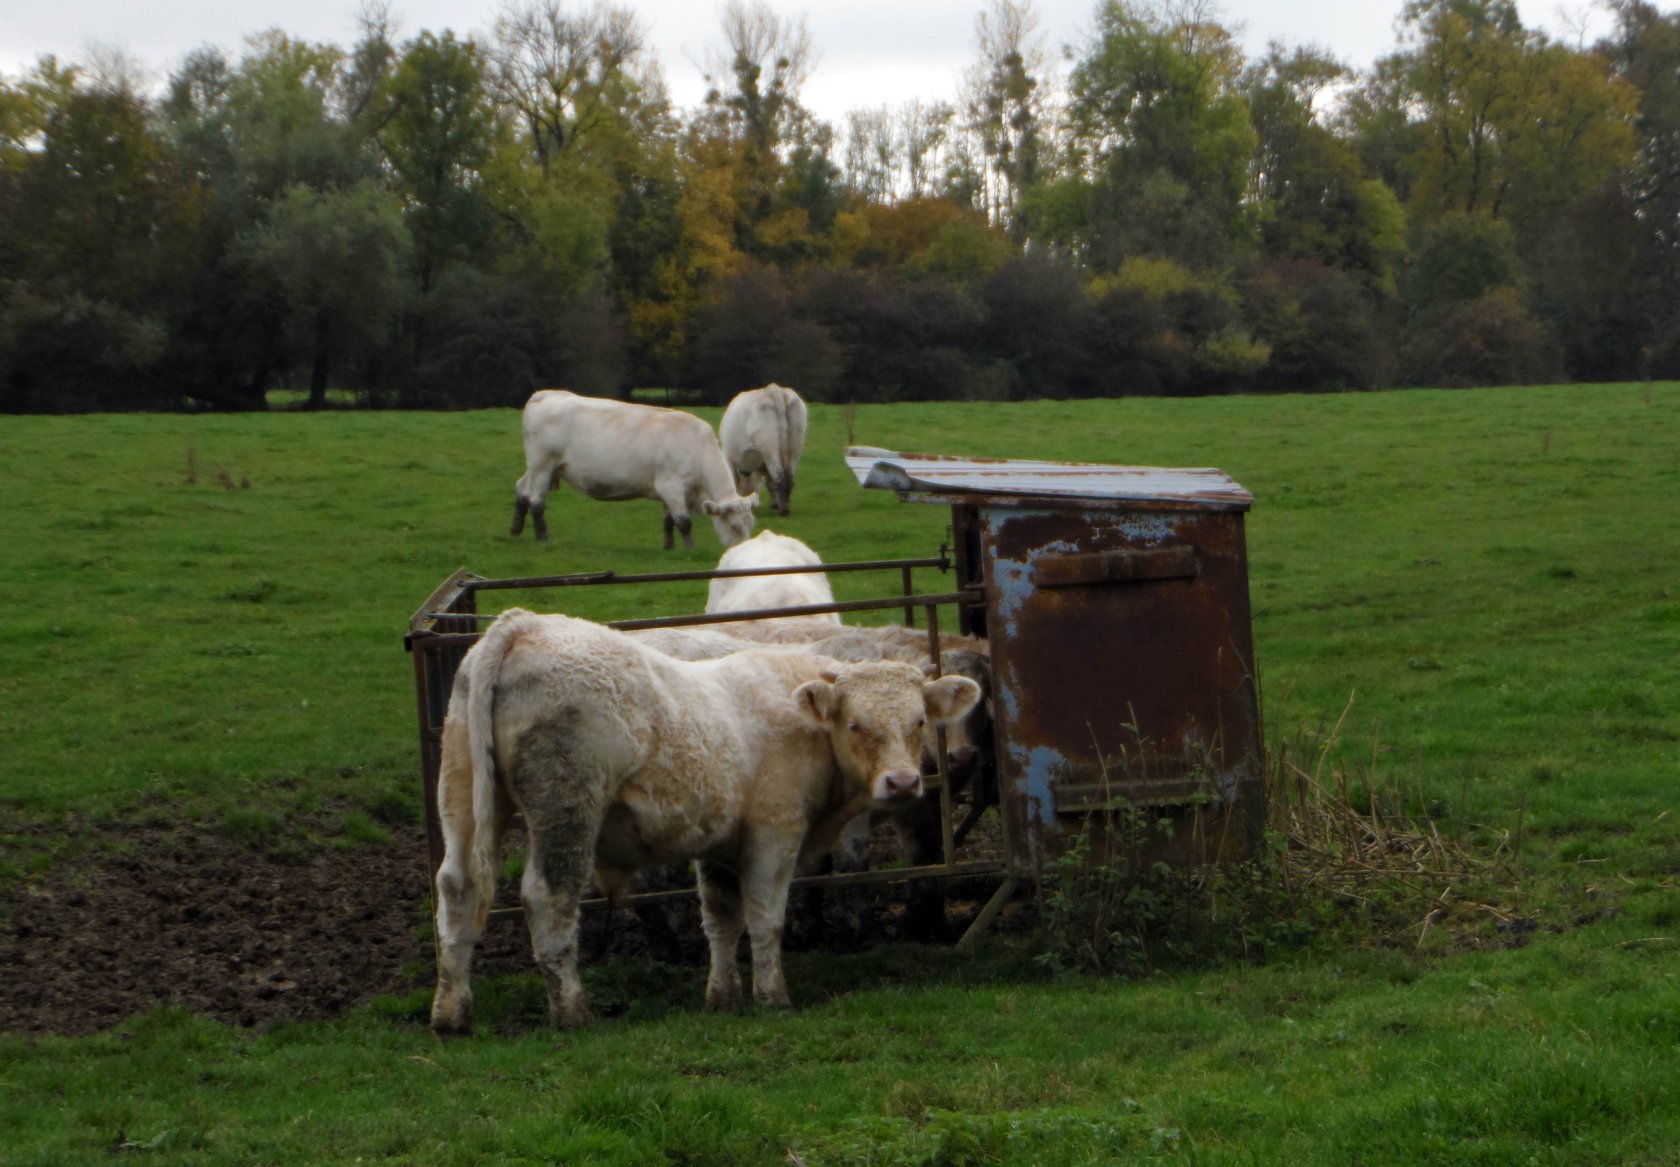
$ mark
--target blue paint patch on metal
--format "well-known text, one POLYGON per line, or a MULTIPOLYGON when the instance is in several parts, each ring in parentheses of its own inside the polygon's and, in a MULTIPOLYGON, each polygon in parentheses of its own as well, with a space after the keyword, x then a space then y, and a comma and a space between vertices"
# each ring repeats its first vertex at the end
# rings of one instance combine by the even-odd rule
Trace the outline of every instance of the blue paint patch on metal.
POLYGON ((1177 539, 1181 524, 1178 516, 1158 513, 1134 513, 1126 515, 1117 528, 1126 538, 1135 544, 1156 545, 1177 539))
POLYGON ((1067 758, 1057 750, 1042 746, 1027 749, 1011 742, 1009 749, 1012 756, 1017 762, 1022 776, 1017 783, 1017 789, 1023 798, 1028 818, 1040 826, 1053 825, 1055 806, 1054 790, 1057 783, 1070 769, 1067 758))
POLYGON ((1006 717, 1012 722, 1018 719, 1020 711, 1019 698, 1013 689, 1001 683, 1001 679, 995 677, 995 698, 1003 710, 1006 717))
POLYGON ((993 584, 997 597, 996 611, 1005 635, 1016 636, 1015 616, 1023 605, 1032 597, 1034 589, 1030 564, 999 559, 992 564, 993 584))

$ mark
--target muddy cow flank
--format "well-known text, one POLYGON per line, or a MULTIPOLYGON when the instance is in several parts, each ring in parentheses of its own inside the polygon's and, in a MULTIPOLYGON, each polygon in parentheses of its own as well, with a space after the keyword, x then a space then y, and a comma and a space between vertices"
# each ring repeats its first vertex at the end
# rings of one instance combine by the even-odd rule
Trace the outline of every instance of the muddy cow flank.
POLYGON ((783 517, 790 513, 789 502, 806 437, 808 411, 802 399, 792 390, 773 383, 761 388, 744 391, 731 400, 719 425, 719 435, 724 454, 737 479, 737 488, 741 494, 755 494, 761 484, 768 482, 773 509, 783 517))
POLYGON ((649 497, 664 506, 664 548, 673 548, 673 531, 680 533, 685 546, 692 546, 691 514, 697 508, 710 518, 719 540, 727 548, 751 536, 757 497, 737 495, 733 477, 711 428, 702 419, 678 410, 580 396, 564 390, 539 390, 529 399, 522 414, 526 470, 517 483, 512 535, 520 535, 528 512, 538 540, 547 540, 546 496, 561 480, 591 499, 614 501, 649 497))
POLYGON ((438 974, 431 1024, 441 1034, 471 1029, 470 960, 490 907, 503 830, 515 809, 524 815, 529 848, 520 892, 538 966, 547 982, 550 1016, 559 1025, 582 1025, 589 1016, 578 968, 578 909, 591 875, 607 894, 618 894, 638 868, 685 859, 698 860, 702 921, 712 953, 705 999, 711 1008, 735 1009, 742 999, 735 953, 743 928, 751 939, 754 996, 769 1006, 789 1003, 781 965, 781 938, 788 888, 802 851, 827 851, 847 821, 872 808, 912 800, 921 794, 920 757, 929 724, 961 718, 980 697, 975 683, 959 676, 929 680, 916 667, 892 661, 845 665, 809 653, 751 650, 704 662, 677 661, 619 632, 582 620, 513 610, 501 614, 461 664, 445 721, 438 802, 446 852, 436 879, 438 974))

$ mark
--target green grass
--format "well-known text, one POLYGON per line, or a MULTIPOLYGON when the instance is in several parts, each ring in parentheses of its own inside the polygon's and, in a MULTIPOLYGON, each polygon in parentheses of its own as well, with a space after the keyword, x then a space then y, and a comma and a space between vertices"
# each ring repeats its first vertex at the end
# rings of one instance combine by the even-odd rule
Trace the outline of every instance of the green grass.
MULTIPOLYGON (((592 969, 591 993, 629 1011, 585 1033, 556 1035, 539 1024, 541 987, 520 978, 481 986, 481 1036, 440 1046, 423 1029, 424 1000, 391 1001, 357 1018, 251 1036, 171 1013, 149 1014, 97 1039, 0 1040, 0 1163, 92 1162, 119 1146, 161 1162, 1078 1163, 1669 1163, 1680 1140, 1675 884, 1680 854, 1673 794, 1680 759, 1680 386, 1664 384, 1322 397, 861 407, 855 440, 887 448, 1223 468, 1258 497, 1247 527, 1256 642, 1270 742, 1311 739, 1349 707, 1339 748, 1356 775, 1477 845, 1516 848, 1502 909, 1539 922, 1523 947, 1456 953, 1449 935, 1419 929, 1419 947, 1315 950, 1263 968, 1226 967, 1142 981, 1053 980, 1009 948, 975 957, 910 949, 790 963, 797 1014, 717 1019, 697 1012, 702 969, 592 969)), ((411 670, 400 640, 409 613, 457 565, 491 576, 710 567, 719 549, 703 523, 693 550, 660 553, 658 507, 553 497, 549 546, 505 536, 520 461, 516 412, 5 419, 0 435, 11 495, 0 519, 0 876, 51 879, 64 839, 112 819, 186 816, 260 848, 317 829, 329 804, 343 844, 419 829, 411 670), (217 465, 252 486, 223 490, 217 465), (191 437, 199 481, 184 481, 191 437)), ((933 553, 945 535, 946 511, 858 490, 837 456, 847 437, 843 411, 817 407, 791 518, 771 521, 835 561, 933 553)), ((566 610, 600 619, 700 609, 703 588, 569 591, 566 610)), ((836 578, 842 598, 881 590, 879 582, 836 578)))
MULTIPOLYGON (((0 1041, 0 1143, 12 1164, 91 1162, 121 1142, 180 1163, 406 1162, 411 1163, 1112 1163, 1474 1163, 1619 1164, 1671 1162, 1680 1126, 1680 1081, 1672 1072, 1680 1003, 1665 958, 1640 945, 1617 946, 1614 930, 1589 943, 1580 933, 1517 953, 1471 955, 1423 972, 1401 957, 1350 953, 1340 963, 1199 974, 1156 984, 963 982, 933 958, 891 988, 860 984, 791 1016, 720 1017, 684 1010, 561 1036, 535 1028, 439 1045, 421 1026, 422 1001, 400 1003, 333 1026, 291 1026, 254 1038, 176 1013, 156 1012, 91 1040, 0 1041)), ((826 958, 858 974, 863 958, 826 958)), ((809 957, 792 966, 810 984, 809 957)))

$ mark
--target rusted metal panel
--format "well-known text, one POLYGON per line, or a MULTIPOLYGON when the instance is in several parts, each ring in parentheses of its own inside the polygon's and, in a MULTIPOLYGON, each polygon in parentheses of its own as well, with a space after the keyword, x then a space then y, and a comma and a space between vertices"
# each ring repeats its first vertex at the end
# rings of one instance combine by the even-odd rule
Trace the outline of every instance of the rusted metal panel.
POLYGON ((1253 497, 1220 471, 970 459, 853 447, 847 461, 862 485, 898 491, 905 500, 950 503, 959 582, 984 592, 983 610, 962 609, 963 629, 985 634, 991 646, 1000 791, 1012 870, 1024 874, 1084 834, 1098 863, 1137 841, 1117 833, 1132 810, 1168 825, 1147 842, 1152 856, 1181 863, 1239 858, 1251 852, 1264 823, 1262 764, 1243 520, 1253 497))
POLYGON ((1174 809, 1179 822, 1161 852, 1170 860, 1199 861, 1247 854, 1260 824, 1259 731, 1241 514, 1206 512, 980 507, 998 724, 1000 781, 1008 816, 1019 823, 1032 860, 1059 851, 1085 818, 1122 805, 1174 809), (1166 570, 1123 575, 1088 568, 1139 562, 1166 570))

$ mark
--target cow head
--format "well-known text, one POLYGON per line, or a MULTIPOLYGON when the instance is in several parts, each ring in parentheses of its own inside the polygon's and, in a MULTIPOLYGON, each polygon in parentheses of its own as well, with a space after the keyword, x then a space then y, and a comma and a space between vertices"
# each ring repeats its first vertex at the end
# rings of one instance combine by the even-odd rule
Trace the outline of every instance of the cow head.
MULTIPOLYGON (((989 659, 984 653, 962 649, 946 652, 941 661, 948 674, 967 677, 978 686, 981 696, 966 715, 949 724, 946 731, 946 751, 954 789, 961 789, 972 784, 977 776, 983 775, 988 765, 993 734, 990 690, 991 672, 989 659)), ((928 758, 933 758, 932 742, 929 742, 928 758)))
POLYGON ((758 501, 756 493, 748 495, 738 495, 720 500, 705 499, 703 503, 703 511, 711 520, 720 542, 726 547, 732 547, 751 537, 754 525, 754 514, 758 501))
POLYGON ((918 798, 922 793, 921 760, 932 723, 951 724, 964 717, 981 698, 979 686, 967 677, 949 676, 928 680, 916 666, 894 661, 871 661, 842 666, 800 686, 793 695, 803 717, 829 734, 836 761, 848 786, 884 803, 918 798))

